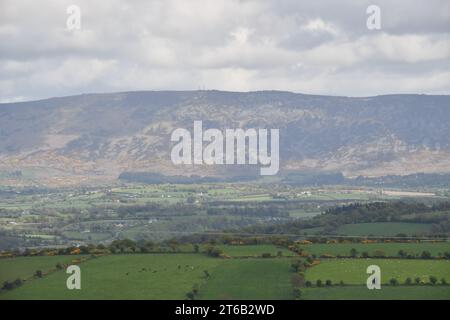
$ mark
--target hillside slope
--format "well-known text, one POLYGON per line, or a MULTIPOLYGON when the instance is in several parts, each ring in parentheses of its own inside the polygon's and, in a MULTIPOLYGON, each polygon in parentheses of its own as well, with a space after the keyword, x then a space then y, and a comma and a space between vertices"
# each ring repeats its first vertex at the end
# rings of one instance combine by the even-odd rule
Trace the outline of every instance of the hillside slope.
POLYGON ((14 180, 10 172, 21 171, 39 183, 66 183, 97 179, 115 179, 122 171, 153 171, 170 175, 177 174, 223 175, 228 171, 220 166, 181 167, 172 165, 170 158, 171 147, 170 135, 173 130, 180 127, 192 130, 193 120, 202 120, 205 128, 280 128, 280 163, 283 169, 344 172, 348 176, 363 175, 374 176, 420 172, 450 172, 450 96, 408 95, 393 95, 359 98, 308 95, 276 91, 265 91, 244 93, 213 91, 145 91, 105 94, 88 94, 27 102, 0 104, 0 178, 14 180))

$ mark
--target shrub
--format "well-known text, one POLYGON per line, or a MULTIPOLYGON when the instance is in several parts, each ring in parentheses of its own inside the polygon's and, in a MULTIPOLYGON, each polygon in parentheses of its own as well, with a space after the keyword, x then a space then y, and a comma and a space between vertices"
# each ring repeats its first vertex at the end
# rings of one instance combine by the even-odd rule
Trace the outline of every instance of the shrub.
POLYGON ((398 284, 398 280, 394 278, 391 278, 389 282, 392 286, 397 286, 398 284))
POLYGON ((11 283, 7 281, 6 280, 3 284, 3 285, 2 289, 5 290, 10 290, 14 288, 14 287, 13 283, 11 283))
POLYGON ((13 282, 14 286, 14 287, 18 287, 22 285, 23 281, 19 278, 18 278, 13 282))
POLYGON ((217 257, 221 256, 222 252, 222 250, 218 248, 212 246, 208 246, 206 249, 207 256, 208 255, 212 257, 217 257))
POLYGON ((299 288, 295 288, 294 287, 293 292, 294 299, 299 299, 301 298, 301 294, 302 294, 300 289, 299 288))
POLYGON ((195 296, 193 292, 189 292, 186 294, 186 298, 189 300, 194 300, 195 296))
POLYGON ((291 284, 292 282, 293 287, 300 287, 304 285, 305 284, 304 277, 303 275, 298 274, 294 274, 291 279, 291 284))

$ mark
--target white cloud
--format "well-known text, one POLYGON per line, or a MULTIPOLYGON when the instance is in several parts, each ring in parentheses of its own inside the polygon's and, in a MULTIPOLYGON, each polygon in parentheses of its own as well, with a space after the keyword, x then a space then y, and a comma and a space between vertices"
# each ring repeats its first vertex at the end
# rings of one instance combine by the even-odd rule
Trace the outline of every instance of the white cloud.
POLYGON ((336 27, 329 23, 327 23, 321 19, 320 18, 316 18, 307 22, 307 24, 303 27, 307 30, 315 32, 323 32, 328 33, 332 35, 337 35, 337 31, 336 27))
POLYGON ((366 8, 370 1, 347 0, 338 3, 325 1, 305 2, 290 0, 246 0, 138 1, 128 2, 120 0, 98 1, 78 0, 82 15, 82 30, 72 32, 65 30, 66 8, 72 1, 23 1, 3 0, 0 12, 0 100, 30 99, 88 92, 158 89, 196 89, 249 90, 276 89, 318 94, 336 94, 357 96, 401 92, 450 93, 448 74, 450 69, 450 21, 447 13, 448 2, 441 0, 430 0, 425 7, 417 1, 379 1, 383 19, 381 31, 369 31, 366 27, 366 8))

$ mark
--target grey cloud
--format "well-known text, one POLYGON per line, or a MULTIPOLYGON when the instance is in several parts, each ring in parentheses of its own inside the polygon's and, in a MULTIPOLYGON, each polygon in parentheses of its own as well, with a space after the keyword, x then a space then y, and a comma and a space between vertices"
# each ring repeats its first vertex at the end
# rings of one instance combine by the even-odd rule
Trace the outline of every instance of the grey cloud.
POLYGON ((0 101, 41 98, 88 92, 158 89, 196 89, 201 88, 243 91, 249 90, 276 89, 318 94, 333 94, 357 96, 401 92, 415 92, 435 94, 450 94, 450 21, 449 2, 445 0, 377 1, 356 0, 336 1, 261 0, 241 1, 237 0, 145 1, 99 1, 1 0, 0 8, 0 101), (73 32, 66 30, 66 7, 74 2, 82 9, 82 30, 73 32), (366 9, 371 3, 381 6, 382 31, 371 31, 366 28, 366 9))

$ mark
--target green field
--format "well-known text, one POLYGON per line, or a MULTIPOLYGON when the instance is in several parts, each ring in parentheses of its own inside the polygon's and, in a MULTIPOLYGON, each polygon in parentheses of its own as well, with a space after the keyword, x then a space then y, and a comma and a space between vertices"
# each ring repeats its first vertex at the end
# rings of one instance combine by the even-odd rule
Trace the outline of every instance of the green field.
POLYGON ((67 290, 66 285, 67 276, 64 271, 55 272, 41 279, 32 280, 20 287, 11 291, 0 294, 0 299, 185 299, 185 294, 190 291, 195 283, 200 284, 205 280, 203 270, 212 270, 224 260, 211 258, 202 255, 186 254, 134 254, 130 255, 114 255, 97 258, 81 264, 81 290, 67 290))
POLYGON ((409 277, 413 280, 417 277, 421 278, 424 282, 429 282, 429 276, 434 276, 438 279, 445 278, 448 282, 450 279, 450 260, 418 260, 396 259, 330 259, 328 260, 322 260, 320 264, 308 269, 306 273, 306 279, 314 283, 319 279, 323 281, 330 280, 334 283, 338 283, 342 280, 346 284, 350 284, 361 285, 365 284, 368 276, 366 272, 367 267, 371 265, 376 265, 380 267, 381 271, 381 284, 389 283, 390 278, 396 278, 400 283, 404 283, 405 279, 409 277))
POLYGON ((235 198, 229 199, 227 200, 232 201, 250 201, 254 202, 265 201, 272 201, 274 200, 272 196, 265 194, 261 194, 259 195, 246 195, 235 198))
POLYGON ((216 247, 220 248, 226 255, 233 257, 260 257, 264 253, 269 253, 273 256, 277 256, 277 252, 281 251, 282 256, 292 256, 295 254, 291 251, 286 249, 287 248, 278 247, 274 245, 222 245, 216 247))
POLYGON ((107 233, 90 232, 88 233, 72 231, 66 231, 62 234, 66 237, 70 239, 79 240, 91 240, 96 241, 103 240, 107 239, 111 237, 111 234, 107 233))
POLYGON ((311 212, 302 210, 301 210, 294 210, 289 212, 289 215, 294 218, 310 218, 318 215, 322 212, 318 211, 311 212))
POLYGON ((358 256, 363 252, 369 253, 369 255, 373 255, 376 250, 381 250, 385 252, 387 256, 397 256, 399 251, 402 250, 408 254, 420 255, 424 251, 429 251, 431 255, 436 257, 445 252, 450 252, 450 242, 440 242, 438 243, 425 242, 421 243, 372 243, 368 244, 356 243, 334 244, 319 244, 301 245, 299 246, 308 252, 308 253, 320 256, 325 254, 349 256, 352 248, 356 249, 358 256))
POLYGON ((59 263, 63 264, 68 263, 75 259, 78 259, 82 256, 38 256, 34 257, 30 257, 8 258, 0 259, 0 284, 2 284, 6 281, 13 281, 18 278, 23 279, 27 279, 32 277, 37 270, 41 270, 44 274, 45 273, 56 268, 56 264, 59 263))
POLYGON ((302 299, 309 300, 390 300, 421 300, 434 299, 439 300, 441 299, 450 300, 450 287, 446 286, 400 286, 396 287, 388 286, 383 287, 379 290, 369 290, 365 287, 361 286, 358 287, 350 286, 348 287, 313 288, 302 289, 302 299))
POLYGON ((336 230, 338 234, 354 236, 364 235, 385 236, 394 236, 398 234, 404 234, 409 236, 416 235, 421 235, 429 233, 431 229, 431 224, 408 223, 400 222, 382 222, 378 223, 364 223, 348 224, 338 227, 336 230))
POLYGON ((232 259, 226 260, 215 269, 212 274, 210 279, 200 288, 200 299, 292 299, 292 289, 290 281, 292 274, 290 271, 290 259, 232 259))
MULTIPOLYGON (((199 286, 200 299, 213 299, 222 298, 245 299, 250 297, 256 299, 290 299, 292 290, 290 282, 291 273, 290 268, 291 259, 285 258, 256 259, 224 259, 212 258, 199 254, 132 254, 128 255, 113 255, 95 258, 81 264, 82 290, 67 290, 66 285, 67 275, 63 270, 52 273, 40 279, 30 279, 24 285, 11 291, 0 293, 0 299, 185 299, 187 292, 191 291, 194 285, 199 286), (210 277, 206 279, 204 270, 208 271, 210 277)), ((44 259, 49 267, 57 261, 52 257, 32 257, 5 260, 1 261, 1 269, 13 270, 26 269, 31 276, 37 266, 41 266, 44 259), (30 263, 30 259, 37 260, 30 263)), ((7 278, 12 279, 17 276, 9 274, 7 278)))

